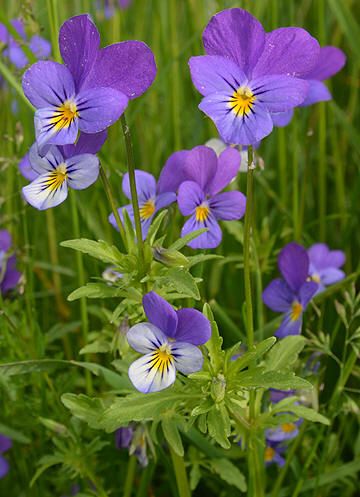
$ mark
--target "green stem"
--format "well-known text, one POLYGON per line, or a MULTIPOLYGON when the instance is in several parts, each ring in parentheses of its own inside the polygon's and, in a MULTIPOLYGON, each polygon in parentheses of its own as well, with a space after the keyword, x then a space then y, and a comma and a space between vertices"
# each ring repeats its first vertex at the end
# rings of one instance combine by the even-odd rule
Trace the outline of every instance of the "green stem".
POLYGON ((127 473, 124 488, 123 497, 129 497, 131 496, 134 482, 135 472, 136 472, 137 460, 136 456, 132 455, 131 455, 129 459, 129 461, 127 469, 127 473))
MULTIPOLYGON (((319 134, 318 139, 319 167, 319 229, 320 241, 326 241, 326 172, 327 168, 326 159, 326 111, 324 102, 319 102, 319 134)), ((322 45, 325 43, 325 23, 326 17, 325 0, 318 0, 317 6, 319 41, 322 45)))
POLYGON ((170 451, 173 467, 175 474, 179 495, 179 497, 191 497, 191 493, 186 472, 186 470, 183 457, 176 454, 170 446, 170 451))
POLYGON ((293 127, 293 145, 292 171, 293 189, 293 201, 292 206, 293 218, 293 222, 294 240, 299 241, 300 236, 299 209, 299 165, 297 143, 297 122, 295 121, 292 123, 293 127))
POLYGON ((110 183, 102 166, 100 168, 100 174, 103 184, 106 193, 113 213, 123 242, 125 247, 126 247, 126 237, 124 228, 119 215, 118 210, 116 206, 113 193, 111 187, 110 183))
POLYGON ((125 142, 130 186, 131 196, 132 205, 134 213, 135 229, 137 239, 138 249, 138 253, 140 268, 140 273, 143 277, 144 273, 144 265, 145 261, 144 256, 144 249, 142 237, 141 221, 140 216, 139 205, 136 186, 135 175, 135 169, 133 151, 130 129, 126 122, 125 113, 121 117, 121 121, 124 138, 125 142))
POLYGON ((25 96, 24 94, 21 86, 15 77, 9 69, 4 63, 2 59, 0 57, 0 72, 4 78, 9 84, 17 92, 19 96, 22 100, 31 110, 35 110, 31 103, 29 101, 25 96))
POLYGON ((254 172, 253 165, 253 149, 250 145, 248 149, 248 161, 247 184, 247 194, 244 233, 244 277, 245 291, 246 313, 246 327, 248 344, 248 350, 252 349, 254 342, 253 311, 252 303, 251 284, 250 252, 251 227, 253 212, 253 176, 254 172))

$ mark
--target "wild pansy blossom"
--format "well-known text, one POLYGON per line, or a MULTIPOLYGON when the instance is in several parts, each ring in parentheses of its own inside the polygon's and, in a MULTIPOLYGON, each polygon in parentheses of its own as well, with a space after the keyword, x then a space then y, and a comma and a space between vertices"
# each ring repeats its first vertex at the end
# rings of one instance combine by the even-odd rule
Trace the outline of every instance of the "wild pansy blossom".
POLYGON ((272 464, 276 464, 280 467, 284 466, 285 462, 285 460, 283 456, 282 455, 283 453, 286 449, 286 447, 280 444, 268 441, 267 442, 264 453, 264 457, 266 466, 268 466, 272 464))
MULTIPOLYGON (((329 90, 323 81, 328 79, 336 74, 342 69, 346 62, 346 57, 343 51, 336 47, 332 46, 325 46, 320 48, 319 58, 314 68, 309 72, 303 75, 302 78, 308 82, 308 91, 305 99, 300 105, 300 107, 309 106, 318 102, 331 100, 332 96, 329 90)), ((286 112, 273 115, 273 121, 276 126, 282 127, 288 125, 293 116, 293 109, 286 112)))
POLYGON ((295 243, 290 243, 281 250, 278 259, 278 266, 283 278, 278 278, 272 281, 264 291, 262 296, 265 304, 274 311, 284 313, 284 318, 278 330, 276 331, 275 336, 282 338, 288 335, 300 334, 301 330, 303 313, 312 297, 314 296, 318 288, 318 284, 313 281, 308 281, 309 269, 310 264, 309 257, 305 249, 301 246, 295 243))
MULTIPOLYGON (((53 146, 47 147, 47 151, 45 155, 40 154, 37 143, 34 143, 29 152, 30 173, 35 172, 36 176, 31 183, 22 189, 23 196, 28 203, 39 210, 44 210, 58 205, 66 199, 68 194, 68 187, 78 190, 85 189, 95 182, 99 173, 99 161, 97 157, 94 153, 100 149, 106 138, 106 132, 91 135, 81 134, 79 139, 76 145, 58 146, 53 146)), ((29 178, 30 175, 28 169, 26 173, 29 178)))
MULTIPOLYGON (((0 42, 5 45, 2 55, 10 60, 10 61, 16 68, 21 69, 25 67, 29 62, 27 57, 21 46, 13 37, 4 24, 0 23, 0 42)), ((24 25, 21 19, 14 19, 9 22, 16 31, 19 36, 28 47, 37 59, 44 59, 49 57, 51 52, 51 45, 49 41, 38 35, 34 35, 28 40, 25 32, 24 25)))
POLYGON ((131 363, 128 371, 129 377, 135 388, 141 392, 146 393, 163 390, 175 382, 177 370, 184 374, 188 374, 201 370, 203 362, 203 356, 198 346, 207 342, 211 335, 211 326, 207 318, 200 312, 194 309, 186 308, 175 311, 169 303, 154 292, 150 292, 143 297, 143 307, 149 322, 140 323, 133 326, 127 333, 129 345, 144 356, 131 363))
POLYGON ((105 19, 109 19, 114 16, 116 7, 117 7, 122 10, 126 9, 131 5, 132 1, 133 0, 97 0, 95 4, 95 9, 96 7, 97 12, 103 12, 105 19))
POLYGON ((2 295, 6 294, 9 291, 16 287, 21 277, 21 273, 16 269, 16 256, 11 254, 12 239, 10 233, 6 230, 0 230, 0 291, 2 295))
POLYGON ((64 23, 60 29, 59 38, 60 51, 65 65, 49 61, 41 61, 34 64, 25 72, 23 79, 23 89, 26 96, 36 108, 35 117, 35 126, 37 142, 40 148, 47 143, 57 145, 71 144, 75 142, 79 130, 88 133, 98 133, 113 124, 123 113, 130 99, 134 99, 144 93, 154 80, 156 73, 156 67, 153 54, 147 45, 138 41, 128 41, 111 45, 100 50, 100 34, 88 15, 80 15, 71 18, 64 23))
POLYGON ((4 477, 8 473, 9 469, 9 464, 7 460, 2 456, 2 454, 9 450, 12 446, 12 440, 4 435, 0 433, 0 479, 4 477))
POLYGON ((278 443, 293 439, 298 435, 299 431, 299 427, 304 420, 300 419, 293 422, 286 422, 275 428, 267 429, 265 433, 265 437, 268 442, 278 443))
MULTIPOLYGON (((142 234, 143 239, 145 239, 152 220, 155 214, 161 209, 176 201, 176 194, 171 191, 164 191, 157 186, 154 176, 149 173, 139 170, 135 170, 135 179, 139 205, 142 234)), ((128 172, 123 176, 122 187, 123 192, 128 199, 131 200, 131 192, 128 172)), ((133 224, 134 224, 134 216, 132 204, 128 204, 118 209, 119 214, 122 219, 123 214, 121 210, 126 209, 133 224)), ((115 229, 118 229, 114 214, 109 215, 109 221, 115 229)))
POLYGON ((123 427, 116 430, 115 435, 115 446, 119 449, 125 448, 129 450, 129 454, 132 455, 134 454, 138 459, 139 463, 142 467, 146 467, 148 464, 147 449, 146 432, 143 426, 139 425, 132 424, 127 427, 123 427))
POLYGON ((310 260, 309 274, 310 278, 318 284, 318 293, 324 290, 326 286, 333 284, 345 278, 345 273, 339 268, 345 264, 345 255, 343 251, 339 250, 330 250, 326 244, 320 243, 316 243, 309 248, 307 252, 310 260))
POLYGON ((228 148, 222 152, 218 158, 213 150, 204 146, 199 146, 189 151, 184 166, 184 174, 186 181, 182 182, 178 191, 178 204, 182 215, 191 217, 186 221, 182 230, 182 236, 205 227, 209 230, 187 244, 193 248, 215 248, 220 244, 222 237, 222 231, 217 221, 224 220, 236 220, 243 217, 246 207, 246 197, 238 191, 219 192, 225 188, 237 174, 240 164, 240 155, 238 151, 232 148, 228 148))
MULTIPOLYGON (((217 138, 212 138, 205 143, 205 145, 211 148, 215 151, 218 157, 228 146, 223 140, 217 138)), ((237 150, 239 150, 240 156, 241 158, 239 170, 240 173, 247 173, 248 169, 248 147, 236 146, 237 150)), ((253 160, 253 164, 260 167, 260 169, 264 169, 264 160, 258 154, 254 155, 253 160)), ((259 142, 252 147, 257 148, 260 144, 259 142)))
POLYGON ((314 68, 319 56, 319 43, 303 29, 294 27, 280 28, 266 34, 259 21, 246 11, 238 8, 233 8, 221 12, 212 17, 203 34, 203 43, 207 55, 192 57, 189 62, 192 80, 196 88, 204 96, 199 108, 212 119, 225 142, 244 145, 252 145, 271 133, 273 126, 272 114, 290 110, 303 102, 308 92, 308 83, 300 78, 314 68))

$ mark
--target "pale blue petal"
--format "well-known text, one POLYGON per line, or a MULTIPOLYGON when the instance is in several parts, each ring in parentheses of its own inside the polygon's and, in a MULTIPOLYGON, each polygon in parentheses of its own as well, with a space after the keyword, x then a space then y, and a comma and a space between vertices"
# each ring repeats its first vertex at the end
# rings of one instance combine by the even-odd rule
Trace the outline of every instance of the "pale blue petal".
POLYGON ((171 352, 175 362, 175 366, 177 370, 184 374, 188 374, 193 373, 202 369, 203 361, 203 356, 201 350, 196 346, 188 343, 182 342, 176 342, 171 345, 171 352))
POLYGON ((176 376, 176 370, 174 360, 171 361, 165 371, 151 365, 154 359, 154 353, 149 353, 138 359, 131 364, 128 371, 129 378, 137 390, 143 393, 147 393, 159 391, 165 389, 175 382, 176 376))
POLYGON ((129 344, 133 349, 140 353, 146 354, 155 350, 165 343, 167 343, 167 338, 163 332, 153 324, 144 322, 135 325, 131 327, 126 336, 129 344))

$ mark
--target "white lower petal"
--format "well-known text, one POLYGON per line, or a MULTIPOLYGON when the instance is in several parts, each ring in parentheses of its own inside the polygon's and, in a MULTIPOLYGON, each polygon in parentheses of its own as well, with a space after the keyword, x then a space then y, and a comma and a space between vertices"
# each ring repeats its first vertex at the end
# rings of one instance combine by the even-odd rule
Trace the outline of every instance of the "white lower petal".
POLYGON ((44 210, 58 205, 66 199, 68 194, 66 178, 56 180, 54 175, 57 172, 50 172, 39 176, 31 183, 22 189, 23 196, 28 203, 39 210, 44 210))
POLYGON ((176 370, 174 361, 171 357, 167 362, 156 360, 155 353, 149 353, 138 359, 131 364, 128 371, 129 377, 136 389, 143 393, 147 393, 159 391, 165 389, 175 382, 176 374, 176 370))
POLYGON ((144 322, 137 324, 130 328, 127 334, 127 339, 130 346, 138 352, 145 354, 152 352, 159 348, 162 344, 167 343, 167 338, 163 332, 153 324, 144 322))
POLYGON ((182 342, 176 342, 171 345, 171 353, 174 359, 176 369, 185 374, 189 374, 201 370, 203 363, 203 356, 201 350, 196 346, 188 343, 182 342))
POLYGON ((96 155, 86 153, 86 154, 77 155, 70 158, 66 161, 67 165, 68 179, 68 183, 70 187, 78 190, 85 189, 96 181, 99 174, 99 160, 96 155))

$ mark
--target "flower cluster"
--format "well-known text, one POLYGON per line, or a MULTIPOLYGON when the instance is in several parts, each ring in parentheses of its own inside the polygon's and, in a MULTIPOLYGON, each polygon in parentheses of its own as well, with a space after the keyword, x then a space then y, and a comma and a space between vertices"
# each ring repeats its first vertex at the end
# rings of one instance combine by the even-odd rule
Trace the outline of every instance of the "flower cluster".
MULTIPOLYGON (((29 62, 27 57, 20 44, 12 36, 4 24, 0 23, 0 43, 4 44, 4 49, 2 51, 2 55, 8 59, 17 69, 23 69, 29 62)), ((26 44, 37 59, 45 59, 49 57, 51 53, 51 45, 49 41, 38 35, 33 35, 28 41, 26 34, 23 21, 20 19, 14 19, 10 21, 12 26, 24 44, 26 44)))
POLYGON ((346 275, 339 268, 345 263, 345 254, 341 251, 332 251, 324 244, 316 244, 310 247, 308 251, 303 247, 293 242, 285 246, 281 251, 278 258, 278 265, 282 278, 278 278, 272 281, 263 292, 263 302, 271 309, 276 312, 280 312, 284 314, 282 322, 275 335, 280 338, 290 335, 294 335, 301 332, 303 314, 307 306, 316 293, 320 292, 328 285, 341 280, 346 275))
MULTIPOLYGON (((213 149, 205 146, 199 146, 189 150, 185 150, 176 152, 170 156, 161 173, 157 185, 153 176, 146 172, 136 171, 136 182, 139 199, 143 238, 145 238, 153 217, 158 210, 167 206, 177 200, 180 211, 183 215, 189 217, 182 229, 182 236, 206 227, 206 231, 187 244, 192 248, 197 249, 215 248, 221 243, 222 233, 218 223, 219 220, 234 220, 241 219, 245 213, 246 201, 245 197, 240 191, 231 191, 220 193, 236 176, 240 166, 241 158, 240 153, 234 148, 226 147, 218 157, 213 149)), ((131 200, 128 175, 123 178, 122 188, 125 195, 131 200)), ((131 205, 124 206, 133 221, 133 210, 131 205)), ((117 228, 113 213, 109 218, 112 225, 117 228)), ((122 216, 122 207, 118 212, 122 216)))
MULTIPOLYGON (((29 158, 32 184, 23 189, 24 198, 32 205, 39 209, 44 209, 58 205, 67 197, 67 186, 77 189, 85 188, 94 183, 98 175, 99 167, 98 159, 91 154, 98 151, 105 139, 103 132, 121 116, 130 100, 140 96, 151 84, 155 77, 156 67, 152 52, 144 43, 136 41, 125 41, 100 49, 100 34, 88 15, 80 15, 67 20, 61 27, 59 37, 60 51, 65 65, 50 61, 40 61, 32 65, 23 75, 23 89, 26 96, 36 109, 34 121, 36 136, 36 146, 32 147, 29 158)), ((25 170, 25 175, 29 171, 28 164, 25 160, 21 167, 25 170)))
POLYGON ((169 303, 154 292, 150 292, 143 297, 143 307, 149 322, 140 323, 133 326, 127 333, 127 338, 130 346, 138 352, 144 355, 132 363, 129 369, 129 377, 136 389, 144 393, 154 392, 165 389, 175 382, 177 370, 186 375, 200 370, 203 362, 203 356, 198 346, 204 344, 209 340, 211 333, 210 323, 201 312, 194 309, 186 308, 175 311, 169 303))
POLYGON ((10 233, 6 230, 0 230, 0 290, 2 295, 4 295, 9 291, 15 288, 19 281, 22 274, 16 269, 16 255, 11 253, 12 241, 10 233))

